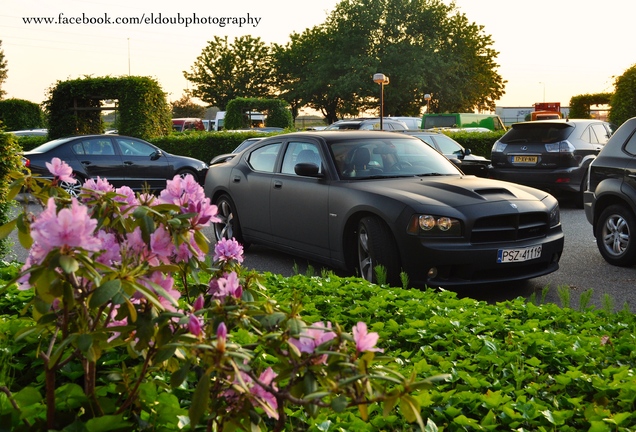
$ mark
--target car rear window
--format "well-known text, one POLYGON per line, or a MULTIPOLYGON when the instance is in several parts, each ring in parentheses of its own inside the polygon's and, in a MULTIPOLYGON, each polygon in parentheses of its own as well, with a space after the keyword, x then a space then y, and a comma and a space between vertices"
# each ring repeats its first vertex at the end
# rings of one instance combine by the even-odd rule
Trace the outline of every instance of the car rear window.
POLYGON ((504 135, 499 141, 507 144, 529 142, 552 143, 562 141, 567 139, 573 131, 574 127, 566 123, 525 123, 514 125, 504 135))

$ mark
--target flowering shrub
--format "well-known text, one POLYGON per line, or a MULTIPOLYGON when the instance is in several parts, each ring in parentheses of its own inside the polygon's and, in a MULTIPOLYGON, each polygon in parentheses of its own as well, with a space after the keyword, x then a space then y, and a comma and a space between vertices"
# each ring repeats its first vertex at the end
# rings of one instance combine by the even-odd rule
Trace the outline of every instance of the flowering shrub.
POLYGON ((6 389, 0 396, 0 406, 11 403, 13 427, 32 429, 142 430, 150 428, 165 430, 203 427, 209 430, 282 430, 289 426, 286 407, 302 407, 309 418, 323 408, 340 412, 353 407, 366 420, 370 404, 382 404, 385 416, 399 404, 401 414, 424 429, 417 400, 410 393, 430 387, 439 376, 422 381, 404 377, 389 367, 391 358, 379 355, 378 334, 368 331, 365 323, 359 322, 348 332, 335 322, 306 323, 301 317, 302 306, 297 300, 283 306, 269 298, 258 274, 241 269, 243 248, 234 240, 217 241, 210 261, 209 243, 201 229, 217 221, 216 210, 192 176, 173 178, 159 195, 135 194, 127 187, 115 188, 104 179, 86 180, 79 198, 70 198, 58 184, 75 181, 67 164, 55 158, 48 166, 54 180, 14 174, 10 197, 22 192, 31 193, 45 207, 37 216, 25 211, 0 230, 3 236, 17 226, 21 243, 30 251, 17 282, 22 290, 35 290, 30 309, 34 323, 18 332, 18 338, 39 340, 43 380, 25 388, 6 389))

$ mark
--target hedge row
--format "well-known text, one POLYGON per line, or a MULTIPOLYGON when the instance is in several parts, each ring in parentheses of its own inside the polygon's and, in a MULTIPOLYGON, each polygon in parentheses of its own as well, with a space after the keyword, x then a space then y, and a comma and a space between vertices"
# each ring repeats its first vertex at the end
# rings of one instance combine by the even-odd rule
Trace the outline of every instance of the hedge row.
MULTIPOLYGON (((169 153, 192 157, 208 162, 215 156, 230 152, 244 140, 251 137, 274 135, 278 132, 266 134, 255 132, 220 132, 202 132, 174 133, 167 136, 148 140, 169 153)), ((477 132, 455 132, 447 134, 463 146, 471 150, 473 154, 489 158, 492 145, 504 132, 491 132, 487 133, 477 132)), ((20 137, 19 142, 25 152, 47 141, 47 137, 20 137)))

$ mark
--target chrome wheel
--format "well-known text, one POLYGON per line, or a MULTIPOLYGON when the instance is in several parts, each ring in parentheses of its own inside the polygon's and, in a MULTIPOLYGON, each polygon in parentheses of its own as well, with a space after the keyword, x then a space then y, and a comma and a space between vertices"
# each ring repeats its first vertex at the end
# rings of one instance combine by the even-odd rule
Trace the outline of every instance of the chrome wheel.
POLYGON ((619 256, 625 253, 629 245, 630 237, 630 233, 629 226, 625 219, 618 213, 607 218, 603 227, 602 234, 602 241, 608 254, 619 256))
POLYGON ((356 237, 358 269, 361 277, 370 282, 377 283, 376 266, 383 266, 385 270, 388 283, 396 283, 399 281, 400 261, 398 251, 392 234, 388 227, 380 218, 373 216, 368 216, 361 219, 358 224, 356 237))
POLYGON ((217 242, 222 239, 232 239, 234 236, 233 222, 234 224, 234 214, 232 205, 226 197, 221 197, 217 202, 217 207, 218 209, 217 216, 221 221, 214 224, 214 231, 217 242))
POLYGON ((60 187, 66 191, 71 197, 75 197, 76 199, 80 195, 83 182, 83 179, 77 177, 75 183, 65 182, 60 182, 60 187))
POLYGON ((369 235, 366 226, 361 223, 358 229, 357 241, 358 249, 358 261, 361 277, 368 281, 373 281, 374 271, 374 266, 373 261, 369 247, 369 235))
POLYGON ((629 208, 619 205, 611 205, 602 212, 599 217, 596 226, 595 234, 598 248, 604 259, 610 264, 618 266, 628 266, 633 265, 636 261, 636 245, 633 234, 636 233, 636 218, 629 208))

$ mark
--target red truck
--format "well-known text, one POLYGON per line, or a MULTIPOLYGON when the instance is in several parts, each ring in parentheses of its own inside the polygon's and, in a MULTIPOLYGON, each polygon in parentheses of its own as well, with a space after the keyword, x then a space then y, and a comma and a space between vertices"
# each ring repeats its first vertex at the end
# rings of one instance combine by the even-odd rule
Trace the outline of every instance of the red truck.
POLYGON ((544 102, 540 103, 534 103, 534 112, 531 113, 531 121, 539 120, 558 119, 562 118, 561 110, 560 109, 561 107, 559 102, 544 102))

